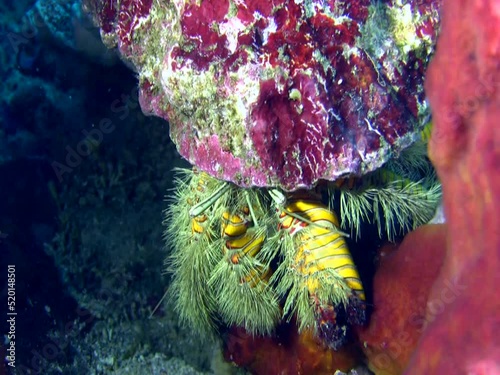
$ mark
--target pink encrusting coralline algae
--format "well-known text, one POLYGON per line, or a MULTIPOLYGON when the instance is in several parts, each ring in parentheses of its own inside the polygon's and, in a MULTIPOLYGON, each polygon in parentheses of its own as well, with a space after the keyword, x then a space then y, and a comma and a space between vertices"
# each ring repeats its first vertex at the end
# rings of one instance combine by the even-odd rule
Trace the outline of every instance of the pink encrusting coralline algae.
POLYGON ((389 0, 384 2, 364 0, 271 0, 87 0, 87 4, 101 28, 101 35, 108 46, 117 46, 122 56, 136 67, 140 82, 140 98, 143 111, 169 120, 171 136, 182 156, 199 168, 220 179, 231 181, 241 186, 277 186, 287 190, 312 187, 321 179, 332 180, 348 175, 361 175, 374 170, 414 142, 423 126, 429 111, 424 98, 423 77, 438 34, 440 0, 389 0))

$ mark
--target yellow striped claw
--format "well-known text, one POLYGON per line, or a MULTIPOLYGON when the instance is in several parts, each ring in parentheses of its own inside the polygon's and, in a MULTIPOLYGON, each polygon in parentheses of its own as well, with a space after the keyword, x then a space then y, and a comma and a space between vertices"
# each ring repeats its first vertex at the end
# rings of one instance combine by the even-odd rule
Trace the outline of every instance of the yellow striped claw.
POLYGON ((210 280, 210 285, 216 292, 216 298, 221 317, 227 325, 243 326, 251 334, 270 334, 278 323, 280 316, 280 309, 277 297, 273 289, 269 286, 268 281, 272 272, 269 264, 265 263, 259 256, 267 236, 266 217, 261 204, 257 198, 251 210, 248 205, 243 205, 235 212, 224 211, 222 222, 220 247, 223 257, 216 266, 210 280), (258 218, 260 225, 255 227, 250 211, 258 218))
MULTIPOLYGON (((283 312, 289 316, 296 314, 300 330, 312 326, 317 335, 323 339, 326 344, 334 349, 338 349, 346 341, 348 324, 364 324, 365 316, 365 296, 361 280, 342 233, 338 228, 340 223, 334 212, 328 209, 321 201, 320 196, 309 192, 301 192, 288 195, 285 205, 278 207, 279 230, 271 244, 280 244, 284 259, 272 279, 280 295, 286 298, 283 312), (349 310, 355 314, 351 319, 346 312, 349 310), (354 300, 356 304, 354 309, 350 305, 354 300)), ((275 200, 277 205, 283 201, 275 200)))

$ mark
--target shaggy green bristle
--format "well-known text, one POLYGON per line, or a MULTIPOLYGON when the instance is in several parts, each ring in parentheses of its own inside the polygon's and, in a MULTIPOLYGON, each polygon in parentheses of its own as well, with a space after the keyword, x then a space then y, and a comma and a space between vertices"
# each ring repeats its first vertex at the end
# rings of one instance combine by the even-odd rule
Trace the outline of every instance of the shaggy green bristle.
POLYGON ((221 182, 205 174, 198 174, 188 170, 179 170, 175 183, 175 195, 166 213, 165 222, 166 227, 165 234, 167 242, 173 251, 167 261, 169 270, 173 276, 169 292, 175 301, 176 308, 179 314, 181 321, 203 335, 210 337, 216 332, 217 319, 215 295, 212 288, 207 285, 213 269, 222 257, 222 252, 214 246, 213 242, 220 230, 220 218, 226 204, 225 196, 221 198, 201 214, 208 218, 203 224, 203 233, 192 233, 192 219, 188 212, 193 204, 210 198, 211 194, 220 186, 221 182), (203 189, 198 189, 199 185, 202 184, 203 189))
POLYGON ((380 189, 374 201, 375 215, 375 220, 380 236, 384 230, 390 240, 394 239, 393 235, 406 233, 427 222, 433 217, 437 206, 441 198, 441 186, 437 182, 428 188, 425 188, 424 180, 418 182, 410 183, 401 189, 398 183, 392 183, 386 188, 380 189), (398 232, 397 226, 401 227, 398 232), (385 221, 385 228, 382 227, 385 221))
POLYGON ((429 221, 434 215, 436 209, 441 199, 441 186, 427 156, 427 143, 423 140, 418 140, 414 145, 401 153, 398 158, 393 158, 380 169, 360 178, 358 183, 352 188, 331 188, 330 193, 332 199, 338 194, 342 227, 351 231, 352 235, 356 238, 360 237, 363 223, 376 224, 380 238, 386 237, 392 242, 397 235, 402 235, 429 221))
POLYGON ((349 298, 352 292, 346 282, 335 270, 329 269, 325 269, 309 276, 305 276, 295 272, 286 272, 282 280, 284 286, 290 283, 292 286, 288 293, 283 310, 283 314, 289 317, 296 313, 297 322, 299 326, 299 332, 311 326, 316 334, 317 331, 317 320, 314 313, 315 309, 314 303, 323 306, 333 306, 342 305, 347 306, 349 298), (307 283, 311 281, 317 281, 319 286, 312 295, 307 287, 307 283))
MULTIPOLYGON (((215 267, 209 282, 210 287, 215 291, 218 310, 222 319, 226 324, 244 327, 250 334, 270 334, 278 323, 280 316, 280 308, 278 300, 274 292, 267 284, 266 275, 270 270, 269 262, 264 260, 259 251, 254 257, 249 254, 243 254, 243 249, 226 249, 226 241, 232 240, 223 236, 218 242, 217 247, 226 253, 215 267), (237 264, 232 263, 231 255, 237 255, 239 260, 237 264)), ((247 217, 251 221, 246 233, 249 237, 249 242, 256 238, 266 239, 270 223, 270 217, 262 202, 260 193, 256 190, 246 190, 234 197, 231 206, 236 208, 249 207, 250 213, 247 217)), ((232 210, 231 215, 241 215, 240 209, 232 210)))
POLYGON ((408 179, 414 181, 418 181, 424 176, 430 176, 433 172, 433 168, 428 158, 427 143, 421 140, 418 140, 410 147, 404 150, 400 153, 399 157, 390 159, 384 166, 384 169, 389 170, 400 176, 403 176, 408 179))
POLYGON ((279 296, 286 299, 283 309, 283 314, 290 320, 292 316, 296 315, 299 331, 309 327, 313 328, 316 333, 317 327, 316 318, 314 314, 314 305, 315 301, 321 305, 335 306, 341 304, 346 306, 352 292, 345 279, 341 277, 339 273, 332 269, 326 269, 313 273, 310 275, 305 275, 298 271, 302 265, 297 263, 303 262, 303 259, 297 260, 297 250, 299 245, 289 232, 283 231, 278 240, 277 236, 270 241, 271 245, 279 243, 281 247, 281 252, 283 255, 283 259, 280 265, 271 279, 271 283, 275 288, 279 296), (318 288, 312 294, 307 286, 309 282, 314 282, 317 281, 318 288))
POLYGON ((268 270, 268 266, 259 263, 253 258, 247 256, 242 258, 239 264, 233 265, 225 258, 220 261, 213 273, 209 283, 212 288, 216 293, 217 305, 222 318, 226 324, 244 327, 250 334, 270 334, 278 323, 280 316, 280 309, 277 297, 266 281, 261 279, 268 270), (248 276, 253 274, 253 278, 248 276))

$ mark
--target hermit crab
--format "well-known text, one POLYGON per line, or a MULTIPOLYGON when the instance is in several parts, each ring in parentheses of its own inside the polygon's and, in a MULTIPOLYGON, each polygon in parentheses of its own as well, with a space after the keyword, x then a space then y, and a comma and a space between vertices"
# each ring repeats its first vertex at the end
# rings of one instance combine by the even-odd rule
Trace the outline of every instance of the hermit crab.
POLYGON ((180 172, 166 221, 166 237, 172 250, 169 267, 174 276, 171 292, 182 318, 197 330, 212 333, 224 326, 239 325, 254 334, 270 335, 280 321, 296 319, 299 330, 310 329, 328 346, 336 350, 347 340, 349 326, 366 322, 367 296, 345 239, 362 237, 364 225, 375 225, 380 238, 392 239, 431 219, 440 197, 440 187, 425 153, 429 109, 424 98, 423 79, 438 33, 440 0, 320 0, 303 1, 223 0, 85 0, 100 28, 103 40, 136 68, 139 79, 139 98, 143 111, 168 119, 171 137, 181 154, 196 168, 180 172))
POLYGON ((424 141, 420 141, 398 159, 388 162, 384 167, 361 178, 353 178, 322 183, 312 189, 287 192, 277 188, 242 188, 232 183, 218 180, 199 170, 179 170, 174 198, 166 214, 166 239, 174 250, 168 261, 173 278, 170 291, 181 317, 188 325, 212 337, 220 327, 239 326, 254 334, 261 335, 271 334, 280 322, 294 318, 298 322, 298 330, 312 329, 327 347, 338 349, 348 340, 350 325, 364 325, 367 318, 366 297, 362 282, 345 238, 362 236, 362 226, 376 225, 380 237, 391 239, 428 221, 433 215, 441 197, 440 185, 425 157, 424 141), (342 225, 333 207, 339 208, 342 225))

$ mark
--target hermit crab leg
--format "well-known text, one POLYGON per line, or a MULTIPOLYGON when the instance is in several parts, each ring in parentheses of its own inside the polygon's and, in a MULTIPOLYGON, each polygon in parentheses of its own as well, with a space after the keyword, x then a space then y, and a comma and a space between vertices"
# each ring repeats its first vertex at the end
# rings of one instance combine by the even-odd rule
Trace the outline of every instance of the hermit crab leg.
POLYGON ((351 237, 350 236, 336 227, 332 229, 332 228, 313 222, 302 216, 290 211, 285 208, 286 200, 285 195, 276 189, 270 189, 269 193, 272 199, 275 203, 278 209, 279 209, 286 213, 286 214, 307 224, 313 226, 329 230, 333 230, 334 232, 339 234, 347 238, 351 237))
POLYGON ((245 193, 245 197, 250 213, 251 217, 253 222, 256 227, 258 226, 258 222, 252 206, 249 194, 249 192, 245 190, 244 195, 245 193))
POLYGON ((278 190, 276 189, 272 189, 268 192, 275 204, 280 207, 284 206, 286 202, 286 198, 285 195, 278 190))
POLYGON ((200 215, 204 212, 211 206, 231 188, 231 184, 224 181, 219 188, 217 188, 211 196, 195 205, 189 210, 189 214, 192 218, 200 215))
POLYGON ((168 295, 169 293, 168 288, 164 293, 163 295, 159 301, 156 305, 151 312, 149 316, 149 319, 153 319, 152 318, 165 299, 168 295))

